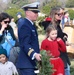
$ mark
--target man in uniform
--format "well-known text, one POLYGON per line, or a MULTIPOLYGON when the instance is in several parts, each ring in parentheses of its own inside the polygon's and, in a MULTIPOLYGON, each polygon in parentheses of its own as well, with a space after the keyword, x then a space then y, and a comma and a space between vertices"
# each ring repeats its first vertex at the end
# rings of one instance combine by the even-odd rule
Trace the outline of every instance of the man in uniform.
POLYGON ((20 46, 20 50, 21 48, 19 55, 16 66, 17 66, 17 67, 19 71, 19 75, 36 75, 35 70, 34 72, 36 65, 36 60, 39 61, 41 61, 41 54, 39 54, 40 50, 39 51, 39 46, 38 37, 36 29, 34 25, 34 20, 35 22, 38 16, 39 8, 38 10, 39 3, 37 2, 34 3, 28 4, 23 6, 22 9, 26 10, 25 11, 26 18, 24 19, 23 23, 20 24, 22 25, 18 25, 18 35, 20 46))

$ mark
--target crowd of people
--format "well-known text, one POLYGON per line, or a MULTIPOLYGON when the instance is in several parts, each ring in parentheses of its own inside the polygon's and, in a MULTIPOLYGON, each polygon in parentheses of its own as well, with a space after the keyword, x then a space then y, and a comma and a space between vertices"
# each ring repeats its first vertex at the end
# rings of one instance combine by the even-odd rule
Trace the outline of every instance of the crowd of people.
POLYGON ((10 42, 12 45, 13 46, 17 45, 16 44, 16 40, 12 27, 8 24, 12 21, 11 20, 10 16, 6 13, 2 12, 1 14, 0 12, 0 68, 1 72, 0 70, 0 75, 7 75, 18 74, 17 70, 14 64, 10 61, 8 61, 10 54, 11 45, 9 43, 10 42), (9 42, 8 41, 6 40, 9 40, 9 42))
POLYGON ((67 34, 63 32, 64 25, 66 22, 69 26, 70 18, 67 16, 69 16, 68 11, 63 11, 65 10, 61 7, 54 7, 50 10, 50 14, 49 15, 45 20, 40 23, 44 28, 46 37, 41 43, 41 47, 39 47, 38 35, 37 32, 34 21, 36 21, 38 16, 38 12, 40 12, 39 8, 38 8, 40 3, 39 2, 35 2, 35 3, 28 4, 23 6, 22 9, 24 10, 25 14, 25 18, 22 18, 22 16, 20 12, 19 12, 15 15, 19 18, 18 19, 15 24, 14 19, 14 17, 13 17, 8 14, 4 12, 0 13, 0 75, 13 75, 11 74, 18 75, 37 75, 38 68, 36 67, 36 63, 37 61, 41 61, 41 57, 40 50, 43 50, 50 51, 50 53, 52 56, 52 58, 50 58, 50 63, 54 65, 52 69, 52 70, 55 69, 55 72, 52 73, 52 75, 70 75, 70 62, 69 58, 67 54, 67 51, 66 46, 67 46, 71 45, 67 42, 68 35, 67 34), (20 48, 20 49, 18 57, 17 62, 14 64, 11 59, 13 59, 17 57, 15 57, 13 58, 13 55, 10 54, 12 46, 13 47, 18 45, 20 48), (59 25, 61 24, 62 26, 59 25), (9 57, 11 56, 11 58, 9 57))

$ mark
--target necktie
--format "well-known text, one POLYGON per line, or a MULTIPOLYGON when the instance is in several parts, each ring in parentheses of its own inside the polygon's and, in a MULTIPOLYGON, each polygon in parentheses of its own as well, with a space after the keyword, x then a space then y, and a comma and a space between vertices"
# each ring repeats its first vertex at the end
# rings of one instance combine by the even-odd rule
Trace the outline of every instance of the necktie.
POLYGON ((35 30, 37 36, 38 36, 35 24, 34 22, 33 26, 35 30))

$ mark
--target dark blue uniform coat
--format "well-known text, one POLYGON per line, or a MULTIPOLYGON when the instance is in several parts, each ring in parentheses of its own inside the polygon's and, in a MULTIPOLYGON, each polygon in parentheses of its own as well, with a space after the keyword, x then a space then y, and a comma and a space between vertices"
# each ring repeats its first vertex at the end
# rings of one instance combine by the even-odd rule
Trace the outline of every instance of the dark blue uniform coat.
POLYGON ((18 26, 18 34, 20 46, 21 49, 20 52, 17 62, 16 66, 18 67, 16 68, 35 68, 36 64, 36 60, 34 59, 33 61, 32 58, 34 53, 39 53, 39 49, 38 38, 37 32, 35 26, 33 25, 32 24, 28 19, 24 19, 24 21, 21 21, 21 24, 22 25, 18 26))

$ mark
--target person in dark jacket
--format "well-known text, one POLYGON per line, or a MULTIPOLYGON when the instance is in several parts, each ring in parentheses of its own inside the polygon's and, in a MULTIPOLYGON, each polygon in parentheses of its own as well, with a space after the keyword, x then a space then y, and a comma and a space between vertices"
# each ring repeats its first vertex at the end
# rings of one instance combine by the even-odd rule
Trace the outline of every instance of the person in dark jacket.
POLYGON ((38 16, 39 9, 38 8, 39 3, 37 1, 36 3, 28 4, 22 7, 25 11, 26 19, 25 17, 23 23, 21 20, 21 25, 18 25, 18 36, 20 45, 20 49, 21 49, 18 57, 17 64, 16 65, 18 69, 19 75, 38 75, 34 72, 37 72, 35 71, 36 67, 36 61, 41 61, 41 54, 39 52, 41 51, 39 49, 38 36, 36 29, 34 25, 34 20, 35 22, 38 16))
POLYGON ((20 26, 21 24, 22 23, 23 23, 24 19, 22 16, 22 13, 20 12, 19 11, 16 15, 18 19, 16 20, 17 28, 19 24, 20 26), (22 22, 21 22, 21 21, 22 21, 22 22))
POLYGON ((15 39, 14 33, 12 28, 9 24, 11 20, 9 15, 6 13, 2 12, 1 14, 0 12, 0 50, 2 48, 6 50, 7 51, 7 55, 9 58, 10 54, 10 51, 12 47, 13 46, 15 46, 16 42, 16 37, 15 39), (12 46, 8 43, 8 41, 12 44, 12 46), (7 38, 8 40, 7 42, 7 38))

